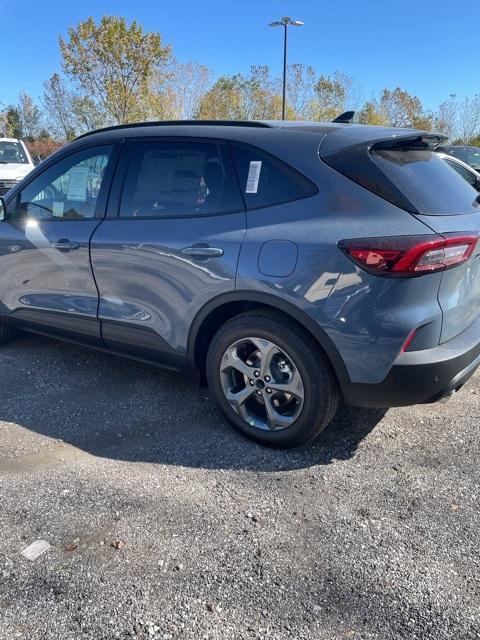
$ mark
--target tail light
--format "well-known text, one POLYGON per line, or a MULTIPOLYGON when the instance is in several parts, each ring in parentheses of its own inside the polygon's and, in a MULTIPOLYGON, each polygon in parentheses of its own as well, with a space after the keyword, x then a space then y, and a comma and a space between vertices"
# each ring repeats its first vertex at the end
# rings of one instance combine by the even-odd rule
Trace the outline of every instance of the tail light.
POLYGON ((423 274, 445 270, 461 264, 468 260, 475 250, 479 239, 479 234, 453 234, 447 233, 443 235, 417 236, 405 236, 361 239, 343 240, 339 244, 340 249, 360 267, 365 270, 376 275, 395 277, 418 276, 423 274))

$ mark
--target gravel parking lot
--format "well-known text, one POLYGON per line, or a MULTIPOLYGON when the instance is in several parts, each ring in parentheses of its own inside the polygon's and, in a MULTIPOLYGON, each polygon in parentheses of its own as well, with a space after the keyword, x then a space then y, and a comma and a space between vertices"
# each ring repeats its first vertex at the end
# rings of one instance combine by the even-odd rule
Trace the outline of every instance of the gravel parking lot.
POLYGON ((225 423, 207 392, 182 376, 35 336, 22 336, 0 349, 0 639, 61 640, 130 638, 281 639, 413 638, 461 640, 480 637, 479 480, 480 375, 448 403, 380 412, 342 409, 334 423, 314 444, 290 452, 270 451, 245 440, 225 423), (37 539, 46 540, 52 547, 33 562, 24 558, 20 552, 37 539))

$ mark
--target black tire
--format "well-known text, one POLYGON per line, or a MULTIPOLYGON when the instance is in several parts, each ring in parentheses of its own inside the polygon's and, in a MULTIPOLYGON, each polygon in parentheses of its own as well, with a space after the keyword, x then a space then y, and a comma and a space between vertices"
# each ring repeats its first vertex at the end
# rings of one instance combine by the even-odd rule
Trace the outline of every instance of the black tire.
POLYGON ((11 337, 13 332, 11 325, 4 319, 0 318, 0 344, 1 344, 8 341, 11 337))
POLYGON ((313 439, 329 424, 336 412, 341 395, 335 375, 329 362, 323 351, 315 340, 297 324, 281 314, 261 310, 242 313, 225 323, 217 332, 211 342, 207 356, 206 369, 208 384, 224 414, 233 425, 246 436, 262 444, 278 448, 287 448, 299 446, 313 439), (279 430, 266 430, 252 426, 240 415, 233 408, 226 398, 223 388, 220 370, 224 355, 229 348, 237 342, 249 337, 260 338, 274 343, 288 356, 300 374, 303 384, 303 404, 297 417, 291 425, 279 430))

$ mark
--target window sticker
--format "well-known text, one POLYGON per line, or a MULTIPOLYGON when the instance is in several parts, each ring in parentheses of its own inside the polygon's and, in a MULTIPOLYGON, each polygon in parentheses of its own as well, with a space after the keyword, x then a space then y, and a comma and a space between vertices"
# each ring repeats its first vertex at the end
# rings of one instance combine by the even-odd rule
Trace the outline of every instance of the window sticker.
POLYGON ((89 168, 87 167, 78 166, 71 169, 69 173, 69 180, 68 185, 67 200, 80 201, 87 201, 87 188, 89 173, 89 168))
POLYGON ((245 193, 257 193, 262 163, 262 161, 250 161, 248 174, 246 188, 245 193))
POLYGON ((52 207, 52 212, 53 216, 58 217, 63 217, 64 211, 64 202, 62 201, 54 201, 52 207))

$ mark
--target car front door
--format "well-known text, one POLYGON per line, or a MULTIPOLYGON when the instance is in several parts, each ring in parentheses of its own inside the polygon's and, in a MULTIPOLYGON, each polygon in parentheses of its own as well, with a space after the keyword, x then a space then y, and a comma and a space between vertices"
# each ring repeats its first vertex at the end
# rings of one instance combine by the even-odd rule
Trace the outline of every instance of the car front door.
POLYGON ((83 148, 54 161, 34 177, 19 191, 14 192, 7 200, 5 220, 0 223, 0 312, 9 316, 14 323, 44 333, 101 345, 100 323, 97 318, 98 295, 90 263, 89 250, 90 239, 105 212, 109 184, 117 151, 115 144, 83 148))
POLYGON ((236 180, 227 144, 213 141, 158 138, 154 140, 135 141, 125 145, 109 208, 109 214, 94 233, 91 245, 92 264, 100 296, 99 312, 105 344, 113 350, 176 368, 185 362, 189 326, 199 309, 208 301, 218 295, 234 289, 237 263, 245 226, 244 204, 236 180))

